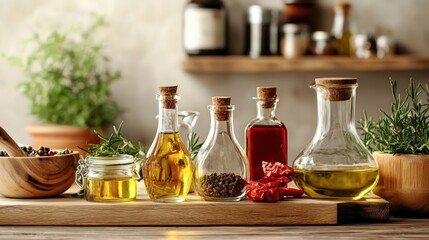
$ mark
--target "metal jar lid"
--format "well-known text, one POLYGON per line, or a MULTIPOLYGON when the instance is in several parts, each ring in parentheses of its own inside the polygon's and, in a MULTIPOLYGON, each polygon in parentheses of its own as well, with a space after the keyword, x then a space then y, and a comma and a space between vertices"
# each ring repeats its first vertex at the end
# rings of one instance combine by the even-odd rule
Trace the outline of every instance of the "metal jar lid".
POLYGON ((125 155, 109 156, 93 157, 89 156, 87 157, 86 164, 89 166, 108 166, 123 165, 130 164, 134 163, 134 157, 130 155, 127 155, 123 154, 125 155))

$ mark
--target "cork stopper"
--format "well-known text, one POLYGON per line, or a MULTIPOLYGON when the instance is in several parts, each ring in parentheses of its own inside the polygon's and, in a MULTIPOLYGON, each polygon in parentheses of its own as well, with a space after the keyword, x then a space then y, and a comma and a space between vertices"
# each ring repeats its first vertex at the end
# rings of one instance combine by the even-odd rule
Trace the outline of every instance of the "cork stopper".
POLYGON ((159 87, 160 95, 164 96, 163 97, 162 103, 164 108, 169 109, 174 109, 176 106, 177 99, 176 101, 175 96, 177 94, 177 90, 178 86, 176 85, 174 86, 163 86, 159 87))
POLYGON ((275 87, 257 87, 257 98, 261 100, 262 102, 262 107, 265 108, 270 108, 274 107, 275 102, 277 98, 277 96, 276 92, 277 88, 275 87))
POLYGON ((229 120, 229 111, 225 109, 222 109, 223 106, 229 106, 231 102, 231 97, 229 96, 213 96, 212 99, 212 104, 216 106, 215 114, 216 120, 221 121, 225 121, 229 120))
POLYGON ((349 2, 345 1, 340 1, 336 3, 335 7, 340 10, 345 14, 343 15, 348 15, 351 5, 349 2))
POLYGON ((324 98, 329 100, 332 101, 342 101, 349 100, 352 94, 352 92, 353 88, 351 86, 357 84, 357 80, 358 79, 354 78, 330 77, 332 78, 316 78, 314 82, 318 85, 324 86, 327 90, 326 94, 324 94, 324 98))

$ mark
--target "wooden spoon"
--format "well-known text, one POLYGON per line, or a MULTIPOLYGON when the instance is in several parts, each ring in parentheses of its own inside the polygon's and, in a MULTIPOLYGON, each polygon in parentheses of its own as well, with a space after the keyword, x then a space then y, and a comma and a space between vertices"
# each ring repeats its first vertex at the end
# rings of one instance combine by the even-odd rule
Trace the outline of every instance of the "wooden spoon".
POLYGON ((3 146, 9 155, 9 156, 14 157, 27 157, 26 153, 20 148, 17 144, 1 126, 0 129, 0 145, 3 146))

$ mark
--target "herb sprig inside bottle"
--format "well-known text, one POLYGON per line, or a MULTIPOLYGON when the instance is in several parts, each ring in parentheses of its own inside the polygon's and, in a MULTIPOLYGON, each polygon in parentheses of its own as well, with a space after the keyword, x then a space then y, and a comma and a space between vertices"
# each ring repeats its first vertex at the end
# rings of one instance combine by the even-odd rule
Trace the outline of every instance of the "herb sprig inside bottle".
POLYGON ((79 148, 87 152, 89 156, 99 157, 108 156, 116 156, 125 154, 133 156, 135 158, 135 162, 140 163, 144 160, 146 149, 138 142, 138 146, 134 145, 131 141, 124 137, 121 132, 123 124, 123 120, 119 126, 120 127, 113 126, 113 133, 108 137, 104 136, 100 131, 94 130, 94 133, 100 138, 101 142, 98 144, 87 144, 88 148, 87 150, 80 147, 79 148))

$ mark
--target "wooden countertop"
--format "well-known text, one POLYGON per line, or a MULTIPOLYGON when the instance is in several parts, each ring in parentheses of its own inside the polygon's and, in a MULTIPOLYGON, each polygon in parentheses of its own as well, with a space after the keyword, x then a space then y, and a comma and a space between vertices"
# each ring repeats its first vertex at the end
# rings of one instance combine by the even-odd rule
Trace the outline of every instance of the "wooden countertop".
POLYGON ((202 239, 262 239, 266 240, 271 239, 380 239, 393 239, 416 238, 429 239, 429 219, 423 219, 401 218, 391 217, 388 223, 354 224, 327 226, 267 226, 225 227, 220 226, 214 227, 80 227, 58 226, 0 226, 0 239, 54 239, 58 240, 65 239, 119 239, 123 240, 130 239, 202 239))

